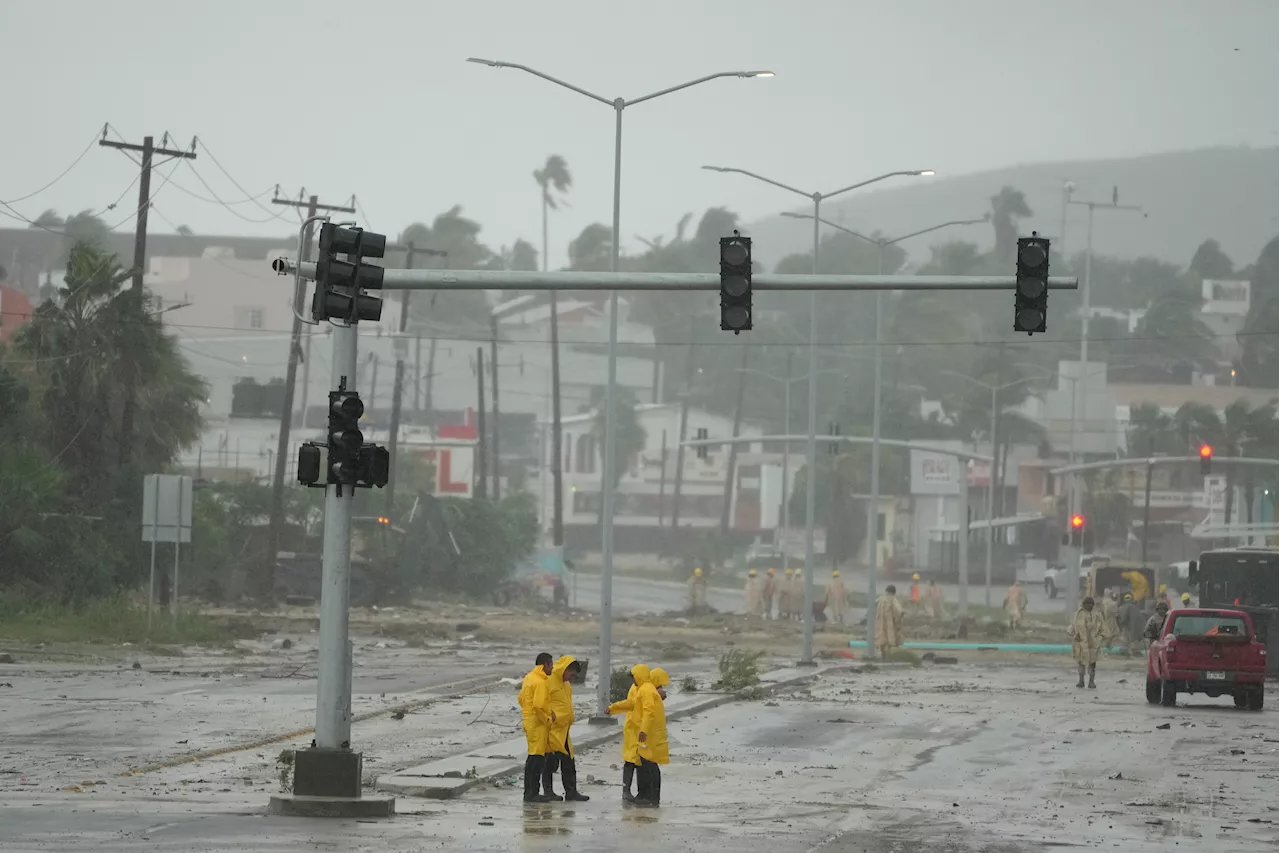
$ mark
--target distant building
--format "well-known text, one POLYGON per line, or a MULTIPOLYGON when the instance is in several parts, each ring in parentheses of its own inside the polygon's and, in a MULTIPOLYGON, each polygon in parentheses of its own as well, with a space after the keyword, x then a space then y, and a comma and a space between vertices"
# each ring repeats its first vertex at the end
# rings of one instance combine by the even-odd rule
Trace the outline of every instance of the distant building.
POLYGON ((0 342, 10 340, 20 326, 24 324, 29 319, 34 308, 32 301, 25 292, 7 284, 0 284, 0 342))

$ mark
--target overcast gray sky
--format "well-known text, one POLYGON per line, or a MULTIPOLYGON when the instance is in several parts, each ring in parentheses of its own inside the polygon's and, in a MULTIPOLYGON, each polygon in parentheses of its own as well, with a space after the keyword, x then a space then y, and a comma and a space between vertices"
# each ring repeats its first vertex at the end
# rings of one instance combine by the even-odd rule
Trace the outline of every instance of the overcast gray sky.
MULTIPOLYGON (((467 64, 468 55, 527 64, 608 97, 632 98, 716 71, 767 68, 776 79, 719 80, 631 108, 625 113, 622 190, 623 246, 639 247, 634 235, 670 234, 681 214, 723 204, 751 219, 795 206, 788 194, 744 177, 699 171, 703 163, 739 166, 805 189, 830 190, 888 171, 931 167, 943 176, 1026 162, 1133 154, 1224 144, 1274 145, 1277 138, 1277 3, 1273 0, 955 0, 776 0, 529 3, 525 0, 422 0, 195 2, 3 0, 6 129, 0 166, 0 199, 10 200, 41 187, 74 160, 106 121, 132 142, 168 131, 185 144, 197 134, 229 174, 253 195, 276 184, 294 195, 303 186, 334 202, 356 193, 374 229, 391 234, 456 204, 484 225, 484 240, 496 248, 519 237, 539 241, 539 197, 530 173, 552 152, 566 156, 576 181, 569 209, 553 215, 551 263, 564 264, 567 241, 587 223, 611 219, 613 110, 519 71, 467 64)), ((118 151, 94 148, 68 176, 46 192, 13 205, 24 214, 104 207, 122 194, 138 170, 118 151)), ((166 186, 156 197, 155 231, 185 223, 199 233, 279 234, 283 222, 248 223, 225 209, 166 186)), ((193 166, 222 199, 244 198, 203 151, 193 166)), ((172 182, 208 197, 197 176, 182 166, 172 182)), ((137 196, 133 189, 107 221, 123 221, 137 196)), ((250 203, 233 209, 254 220, 267 215, 250 203)))

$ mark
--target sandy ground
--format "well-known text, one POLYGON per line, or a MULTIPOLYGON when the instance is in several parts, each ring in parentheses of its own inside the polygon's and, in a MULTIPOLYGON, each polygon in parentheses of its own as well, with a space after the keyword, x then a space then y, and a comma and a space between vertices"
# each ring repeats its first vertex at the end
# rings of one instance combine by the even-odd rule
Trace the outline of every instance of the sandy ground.
MULTIPOLYGON (((1189 698, 1172 710, 1145 703, 1139 661, 1104 661, 1097 691, 1077 690, 1065 658, 829 673, 817 685, 763 702, 734 703, 671 726, 672 762, 664 771, 663 807, 656 812, 624 808, 618 801, 616 745, 580 755, 579 771, 592 802, 523 807, 516 787, 490 784, 447 804, 400 799, 397 817, 382 822, 311 821, 265 816, 266 796, 279 786, 274 759, 281 745, 241 750, 139 774, 118 775, 143 762, 164 762, 240 738, 309 725, 315 681, 304 675, 315 641, 296 631, 289 651, 256 641, 242 654, 141 660, 134 671, 129 648, 97 664, 21 661, 0 671, 6 749, 0 761, 0 847, 8 851, 528 851, 735 850, 744 853, 888 853, 892 851, 1043 851, 1065 847, 1130 850, 1275 850, 1277 843, 1277 716, 1274 686, 1262 714, 1235 710, 1228 699, 1189 698)), ((523 670, 530 645, 454 640, 414 647, 363 631, 357 644, 356 713, 457 691, 459 685, 523 670)), ((477 693, 439 700, 397 720, 385 713, 356 724, 352 735, 371 769, 400 766, 502 740, 516 730, 512 685, 496 682, 477 693)), ((712 657, 697 655, 668 666, 706 674, 712 657)), ((646 647, 621 645, 616 654, 649 654, 653 642, 675 642, 652 631, 646 647)))

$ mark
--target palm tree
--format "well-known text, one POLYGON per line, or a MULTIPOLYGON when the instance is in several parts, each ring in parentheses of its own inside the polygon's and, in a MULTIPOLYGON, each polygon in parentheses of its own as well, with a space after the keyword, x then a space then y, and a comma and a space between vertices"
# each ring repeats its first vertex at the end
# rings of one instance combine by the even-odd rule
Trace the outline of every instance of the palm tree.
MULTIPOLYGON (((1191 448, 1208 443, 1216 457, 1256 456, 1264 458, 1276 456, 1277 418, 1274 404, 1254 408, 1244 399, 1229 404, 1220 415, 1214 407, 1198 403, 1185 403, 1174 416, 1174 420, 1190 445, 1186 452, 1192 456, 1191 448)), ((1226 483, 1224 521, 1230 524, 1234 506, 1234 487, 1240 473, 1234 465, 1223 466, 1226 483)), ((1247 514, 1252 517, 1252 493, 1253 478, 1248 477, 1247 514)))
POLYGON ((992 211, 991 220, 995 233, 995 245, 992 253, 995 260, 999 262, 1012 261, 1017 240, 1017 227, 1016 220, 1034 215, 1022 192, 1010 186, 1004 186, 999 193, 991 198, 992 211))
MULTIPOLYGON (((614 428, 615 452, 612 469, 613 479, 612 487, 616 489, 632 460, 644 450, 648 435, 639 421, 635 401, 628 390, 619 389, 614 398, 614 428)), ((601 461, 602 473, 605 468, 604 462, 606 449, 606 394, 604 388, 597 387, 592 390, 589 407, 596 413, 590 430, 601 461)), ((603 489, 600 510, 600 520, 603 525, 603 489)))
MULTIPOLYGON (((553 545, 560 546, 563 542, 563 510, 561 401, 560 380, 560 352, 558 328, 558 300, 556 290, 549 292, 549 329, 552 367, 552 419, 551 462, 553 482, 553 520, 552 527, 553 545)), ((549 156, 543 167, 534 171, 533 175, 541 190, 542 214, 542 268, 544 272, 548 270, 548 211, 557 209, 564 196, 572 186, 572 176, 562 155, 554 154, 549 156)))

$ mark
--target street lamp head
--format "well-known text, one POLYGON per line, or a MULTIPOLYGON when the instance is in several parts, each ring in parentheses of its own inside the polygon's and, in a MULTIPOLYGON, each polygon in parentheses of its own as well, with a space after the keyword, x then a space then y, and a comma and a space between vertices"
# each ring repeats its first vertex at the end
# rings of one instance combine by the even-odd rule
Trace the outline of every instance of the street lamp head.
POLYGON ((505 64, 503 63, 475 57, 471 57, 466 60, 468 62, 475 63, 497 68, 501 67, 505 64))
POLYGON ((803 214, 791 212, 783 212, 779 215, 783 217, 798 219, 811 219, 813 218, 811 214, 803 214))
POLYGON ((933 170, 929 169, 930 170, 919 170, 912 173, 917 176, 933 176, 937 173, 933 170))
POLYGON ((771 78, 776 76, 774 72, 766 70, 758 70, 756 71, 751 71, 739 72, 738 76, 745 78, 771 78))
POLYGON ((724 167, 715 166, 709 165, 702 165, 701 169, 719 172, 728 172, 733 170, 724 167))

